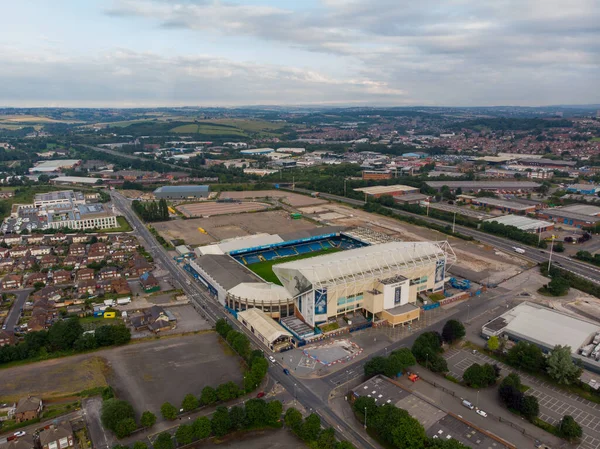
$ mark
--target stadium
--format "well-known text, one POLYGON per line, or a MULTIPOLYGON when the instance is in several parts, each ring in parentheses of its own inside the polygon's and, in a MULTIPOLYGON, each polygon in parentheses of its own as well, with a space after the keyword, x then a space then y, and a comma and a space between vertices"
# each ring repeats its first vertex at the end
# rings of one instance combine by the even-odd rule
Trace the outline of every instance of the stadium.
POLYGON ((366 228, 349 228, 338 226, 328 226, 284 234, 259 234, 231 239, 196 248, 197 259, 190 261, 186 267, 232 314, 255 307, 272 318, 277 319, 299 340, 314 335, 316 326, 345 317, 350 317, 354 320, 376 321, 383 320, 393 326, 410 322, 419 318, 420 310, 416 305, 417 294, 424 291, 438 291, 443 290, 446 270, 457 259, 448 242, 400 242, 366 228))

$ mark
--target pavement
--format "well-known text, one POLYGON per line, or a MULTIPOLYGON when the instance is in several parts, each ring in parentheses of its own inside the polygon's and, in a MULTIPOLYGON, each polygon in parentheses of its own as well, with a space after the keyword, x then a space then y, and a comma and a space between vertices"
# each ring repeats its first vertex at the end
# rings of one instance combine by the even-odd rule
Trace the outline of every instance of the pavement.
POLYGON ((16 298, 10 311, 3 325, 6 326, 6 330, 13 331, 18 322, 21 315, 21 311, 30 293, 35 289, 30 288, 28 289, 10 291, 10 293, 15 294, 16 298))

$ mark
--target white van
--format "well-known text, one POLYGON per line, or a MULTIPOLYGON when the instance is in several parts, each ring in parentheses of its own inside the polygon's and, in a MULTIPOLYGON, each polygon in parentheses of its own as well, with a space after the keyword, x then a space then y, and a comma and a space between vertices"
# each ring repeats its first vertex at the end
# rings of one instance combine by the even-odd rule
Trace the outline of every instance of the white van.
POLYGON ((469 401, 465 400, 463 400, 462 403, 462 405, 470 409, 471 410, 475 409, 474 408, 474 407, 469 401))

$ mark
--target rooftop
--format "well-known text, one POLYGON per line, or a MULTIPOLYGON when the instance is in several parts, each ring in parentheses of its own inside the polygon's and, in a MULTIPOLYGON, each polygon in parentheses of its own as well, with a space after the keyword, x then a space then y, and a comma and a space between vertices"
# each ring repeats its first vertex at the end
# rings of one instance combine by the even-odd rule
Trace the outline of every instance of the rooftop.
POLYGON ((230 256, 226 255, 215 255, 210 254, 199 257, 190 264, 196 264, 206 272, 220 285, 225 289, 229 290, 242 283, 254 283, 261 282, 261 279, 230 256))
POLYGON ((375 194, 379 194, 392 193, 400 191, 406 191, 411 192, 420 190, 419 188, 405 185, 392 185, 388 186, 376 186, 360 188, 354 189, 354 191, 362 192, 371 195, 375 194))
POLYGON ((100 178, 89 177, 67 176, 58 176, 60 177, 53 178, 50 182, 57 183, 63 182, 72 183, 91 184, 95 184, 100 178))
POLYGON ((431 187, 440 188, 445 185, 451 188, 457 188, 488 189, 509 189, 511 190, 524 188, 527 189, 538 188, 541 184, 529 181, 523 181, 519 182, 515 181, 427 181, 426 184, 431 187))
POLYGON ((518 202, 514 201, 505 200, 496 198, 477 198, 472 201, 482 204, 506 208, 509 208, 513 210, 526 211, 536 206, 522 204, 518 202))
POLYGON ((73 166, 81 162, 81 160, 66 159, 62 160, 48 160, 39 163, 29 171, 36 172, 34 171, 42 172, 57 171, 63 168, 68 168, 73 166))
POLYGON ((162 186, 156 189, 154 193, 177 193, 198 192, 209 192, 211 188, 207 185, 181 185, 179 186, 162 186))
POLYGON ((263 312, 256 308, 251 308, 244 311, 239 311, 237 314, 239 320, 244 320, 253 326, 258 332, 262 336, 271 343, 282 337, 287 337, 292 338, 292 334, 282 327, 276 321, 269 317, 263 312))
MULTIPOLYGON (((560 210, 579 214, 591 216, 596 216, 600 215, 600 207, 591 205, 581 204, 574 204, 559 208, 560 210)), ((551 209, 554 210, 556 209, 551 209)))
POLYGON ((510 215, 506 215, 504 216, 496 217, 485 220, 487 222, 497 222, 504 225, 513 226, 525 231, 536 230, 542 228, 546 228, 550 226, 554 225, 554 223, 546 221, 529 218, 524 216, 510 215))

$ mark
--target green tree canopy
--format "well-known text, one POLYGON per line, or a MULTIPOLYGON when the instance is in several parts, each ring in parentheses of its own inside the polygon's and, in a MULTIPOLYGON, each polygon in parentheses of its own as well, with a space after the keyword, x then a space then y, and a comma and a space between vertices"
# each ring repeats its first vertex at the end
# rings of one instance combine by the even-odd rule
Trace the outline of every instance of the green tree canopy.
POLYGON ((508 363, 513 366, 530 372, 537 372, 542 371, 545 367, 545 358, 540 348, 535 344, 523 341, 520 341, 508 351, 507 358, 508 363))
POLYGON ((153 444, 154 449, 173 449, 174 446, 173 441, 171 435, 167 432, 161 432, 157 437, 153 444))
POLYGON ((573 417, 569 415, 565 415, 562 419, 558 426, 559 434, 564 438, 571 441, 581 438, 582 434, 583 434, 581 426, 575 421, 573 417))
POLYGON ((135 418, 134 408, 126 401, 112 398, 104 401, 102 404, 101 415, 101 421, 104 427, 112 431, 116 434, 119 423, 122 421, 135 418))
POLYGON ((570 384, 577 380, 581 374, 582 369, 573 362, 570 347, 557 345, 552 350, 546 360, 548 374, 560 384, 570 384))
POLYGON ((211 422, 209 418, 205 416, 201 416, 196 419, 192 424, 194 431, 195 438, 201 440, 209 437, 212 431, 212 427, 211 422))
POLYGON ((465 329, 463 325, 460 321, 451 319, 447 321, 444 326, 442 332, 442 337, 444 341, 451 344, 459 340, 464 337, 466 333, 465 329))
POLYGON ((156 419, 157 419, 155 414, 149 411, 144 411, 141 416, 140 423, 142 427, 151 427, 156 423, 156 419))
POLYGON ((184 398, 182 402, 181 408, 185 411, 191 411, 199 407, 199 401, 194 394, 188 393, 184 398))
POLYGON ((211 424, 212 430, 215 436, 220 437, 224 436, 231 431, 231 422, 227 408, 223 406, 219 406, 214 413, 211 420, 211 424))
POLYGON ((164 402, 166 403, 163 403, 160 410, 163 417, 164 418, 168 420, 172 420, 176 419, 178 412, 177 408, 170 403, 168 402, 164 402))

